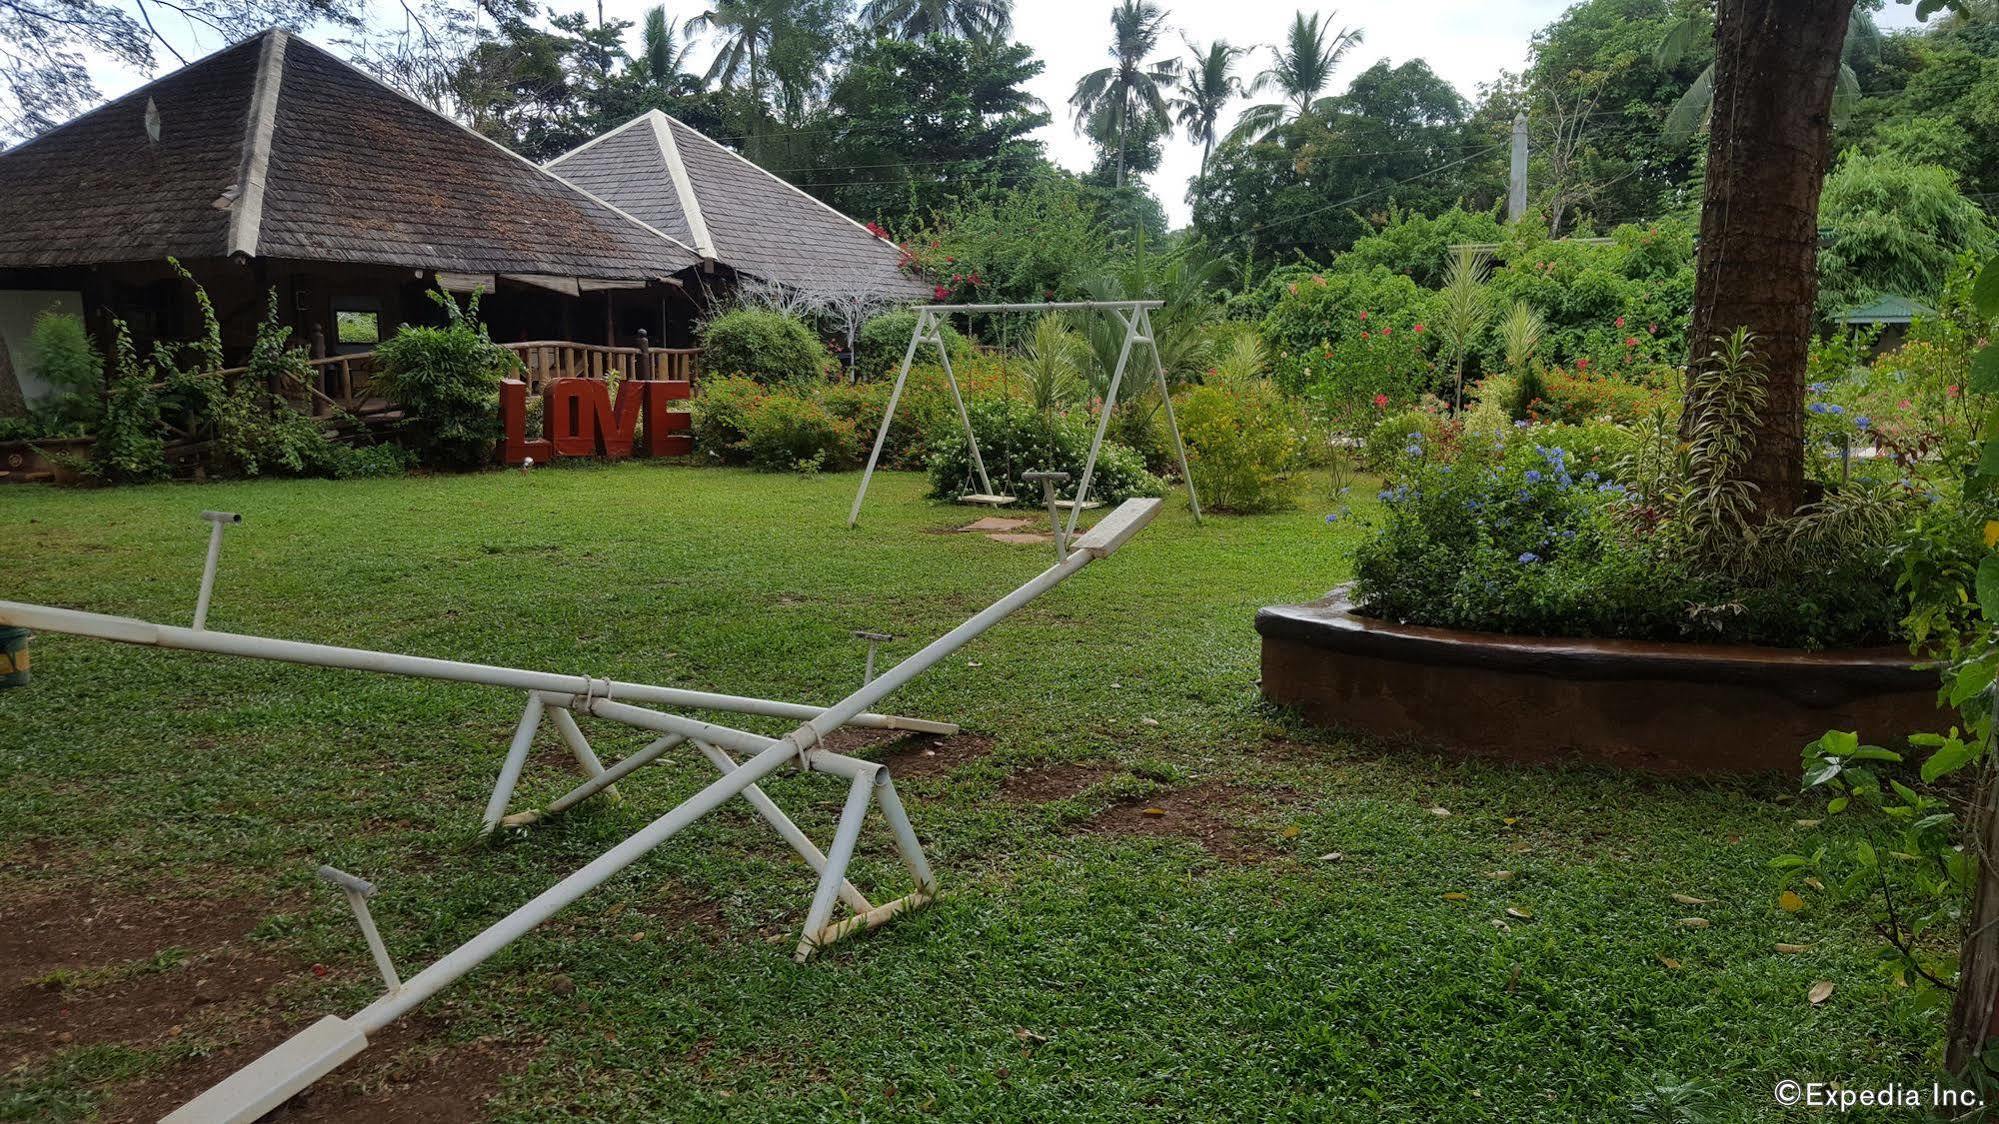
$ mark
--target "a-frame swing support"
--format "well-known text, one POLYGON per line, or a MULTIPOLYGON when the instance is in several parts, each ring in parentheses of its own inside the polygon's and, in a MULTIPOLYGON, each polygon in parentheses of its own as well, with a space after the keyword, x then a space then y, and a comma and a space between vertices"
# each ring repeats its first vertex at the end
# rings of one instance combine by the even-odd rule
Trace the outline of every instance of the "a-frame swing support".
POLYGON ((1160 394, 1191 509, 1198 524, 1202 517, 1161 356, 1153 335, 1149 312, 1165 304, 1157 300, 1130 300, 918 306, 917 319, 849 515, 849 528, 855 525, 918 350, 926 343, 935 347, 966 436, 970 457, 982 491, 967 500, 988 503, 1004 502, 993 489, 942 332, 947 317, 959 313, 1101 311, 1111 313, 1124 328, 1124 337, 1077 487, 1070 502, 1065 537, 1073 537, 1079 512, 1086 506, 1096 464, 1123 379, 1140 344, 1148 351, 1156 387, 1160 394))

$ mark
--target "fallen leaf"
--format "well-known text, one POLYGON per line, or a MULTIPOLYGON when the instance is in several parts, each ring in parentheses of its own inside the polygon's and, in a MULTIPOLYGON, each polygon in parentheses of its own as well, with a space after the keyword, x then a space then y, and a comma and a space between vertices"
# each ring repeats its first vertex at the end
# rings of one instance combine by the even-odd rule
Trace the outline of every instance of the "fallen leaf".
POLYGON ((1510 926, 1507 921, 1501 918, 1493 918, 1490 923, 1497 929, 1503 932, 1510 932, 1510 926))
POLYGON ((1453 901, 1464 901, 1468 900, 1468 894, 1461 892, 1448 892, 1442 895, 1444 900, 1453 901))
POLYGON ((1337 862, 1343 859, 1343 852, 1329 852, 1320 856, 1320 861, 1337 862))
POLYGON ((1712 904, 1713 900, 1701 898, 1681 893, 1674 893, 1670 896, 1676 903, 1687 905, 1699 905, 1712 904))
POLYGON ((1293 839, 1298 838, 1301 833, 1301 828, 1297 825, 1287 825, 1281 832, 1282 837, 1286 839, 1293 839))
POLYGON ((1516 876, 1516 872, 1509 870, 1496 870, 1487 873, 1487 877, 1497 881, 1508 881, 1513 880, 1516 876))
POLYGON ((1531 920, 1533 916, 1531 908, 1523 906, 1509 906, 1505 911, 1508 916, 1518 920, 1531 920))
POLYGON ((1023 1027, 1016 1029, 1015 1034, 1018 1039, 1024 1042, 1046 1043, 1049 1039, 1045 1036, 1023 1027))
POLYGON ((1516 964, 1511 969, 1506 990, 1507 994, 1513 994, 1517 987, 1522 969, 1522 965, 1516 964))
POLYGON ((978 668, 982 667, 982 663, 979 661, 973 661, 967 660, 967 667, 972 668, 978 668))
POLYGON ((1808 994, 1809 1002, 1813 1005, 1822 1004, 1833 992, 1835 988, 1834 982, 1829 980, 1822 980, 1815 983, 1811 988, 1808 994))
POLYGON ((1813 890, 1823 892, 1825 888, 1823 883, 1815 877, 1808 877, 1804 879, 1804 883, 1813 890))
POLYGON ((1502 822, 1504 826, 1512 826, 1518 823, 1518 819, 1514 817, 1503 817, 1502 822))
POLYGON ((1805 903, 1801 896, 1790 890, 1784 890, 1777 896, 1777 904, 1780 909, 1790 913, 1797 913, 1805 907, 1805 903))
POLYGON ((1774 945, 1776 951, 1787 954, 1800 954, 1808 951, 1811 946, 1807 944, 1796 944, 1779 942, 1774 945))
POLYGON ((1442 817, 1447 817, 1452 814, 1449 810, 1440 806, 1432 806, 1429 810, 1433 816, 1442 817))
POLYGON ((1661 954, 1657 954, 1657 958, 1662 965, 1669 969, 1677 970, 1681 968, 1681 962, 1676 959, 1661 954))
POLYGON ((1160 725, 1157 719, 1146 717, 1141 719, 1141 724, 1150 727, 1156 727, 1160 725))
POLYGON ((1164 809, 1155 806, 1143 809, 1141 814, 1150 817, 1163 817, 1166 813, 1164 809))
POLYGON ((1704 929, 1710 927, 1710 923, 1707 919, 1699 917, 1686 917, 1679 919, 1678 924, 1682 927, 1698 929, 1704 929))
POLYGON ((1818 819, 1799 819, 1795 821, 1796 826, 1804 828, 1814 828, 1821 825, 1822 820, 1818 819))

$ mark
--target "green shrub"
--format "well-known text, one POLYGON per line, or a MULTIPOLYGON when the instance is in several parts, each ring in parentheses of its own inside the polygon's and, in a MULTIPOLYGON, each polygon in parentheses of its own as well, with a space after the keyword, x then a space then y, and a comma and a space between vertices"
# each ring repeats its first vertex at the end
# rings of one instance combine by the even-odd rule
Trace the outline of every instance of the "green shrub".
POLYGON ((701 328, 703 370, 724 375, 742 375, 761 383, 808 382, 818 379, 828 352, 806 324, 784 313, 764 308, 738 308, 708 320, 701 328))
POLYGON ((31 373, 51 388, 50 397, 33 410, 38 423, 45 428, 72 427, 83 430, 95 425, 102 411, 101 395, 104 388, 103 360, 78 316, 48 310, 36 318, 28 342, 31 373))
POLYGON ((698 381, 691 403, 692 433, 697 455, 716 462, 737 464, 746 463, 747 414, 766 393, 763 387, 745 376, 705 377, 698 381))
MULTIPOLYGON (((1067 415, 1038 412, 1022 403, 992 396, 968 402, 968 411, 993 488, 1035 509, 1042 505, 1041 485, 1020 479, 1024 472, 1044 469, 1071 473, 1071 481, 1059 494, 1070 497, 1080 482, 1082 469, 1094 428, 1094 418, 1082 411, 1067 415)), ((933 450, 928 465, 933 497, 952 501, 980 489, 962 429, 955 415, 937 425, 927 438, 933 450)), ((1100 451, 1091 486, 1091 498, 1114 504, 1135 495, 1162 495, 1166 484, 1146 470, 1142 456, 1129 448, 1107 440, 1100 451)))
POLYGON ((440 468, 476 468, 490 461, 502 431, 498 410, 498 384, 518 369, 517 357, 491 340, 484 326, 477 321, 478 293, 462 308, 450 294, 440 289, 430 295, 446 311, 448 323, 442 327, 404 326, 377 347, 376 389, 401 407, 406 415, 402 428, 422 465, 440 468))
MULTIPOLYGON (((857 335, 855 345, 855 377, 863 381, 893 378, 906 354, 918 315, 915 311, 905 309, 882 314, 867 321, 857 335)), ((947 324, 943 326, 943 337, 954 367, 970 354, 970 346, 956 330, 947 324)), ((935 363, 937 358, 935 345, 920 344, 914 360, 918 363, 935 363)))
POLYGON ((154 388, 154 367, 140 363, 124 321, 115 322, 114 372, 91 454, 90 475, 110 483, 136 483, 162 479, 169 473, 164 454, 159 397, 154 388))
POLYGON ((1386 477, 1397 475, 1405 462, 1429 453, 1435 449, 1444 431, 1444 425, 1437 416, 1421 410, 1409 410, 1383 416, 1368 434, 1363 450, 1363 463, 1373 471, 1386 477))
POLYGON ((1298 464, 1303 415, 1269 381, 1255 377, 1219 377, 1184 394, 1176 404, 1177 417, 1197 492, 1204 508, 1222 512, 1259 513, 1290 507, 1294 500, 1293 471, 1298 464))
POLYGON ((764 471, 841 470, 856 467, 858 444, 854 423, 835 417, 818 399, 780 390, 757 399, 744 416, 745 434, 743 444, 750 466, 764 471))
POLYGON ((280 320, 276 290, 271 291, 266 317, 258 326, 247 369, 231 382, 216 371, 187 372, 180 376, 176 385, 201 403, 196 413, 196 433, 209 439, 205 462, 217 472, 246 475, 335 475, 336 446, 319 422, 292 408, 286 398, 272 389, 309 387, 315 376, 303 349, 287 346, 289 331, 280 320))

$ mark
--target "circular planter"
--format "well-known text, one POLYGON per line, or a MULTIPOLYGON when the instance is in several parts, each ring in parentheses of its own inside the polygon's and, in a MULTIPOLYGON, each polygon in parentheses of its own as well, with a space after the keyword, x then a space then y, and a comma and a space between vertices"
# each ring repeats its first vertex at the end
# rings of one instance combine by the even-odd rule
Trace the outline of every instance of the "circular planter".
POLYGON ((1537 761, 1576 757, 1665 772, 1797 772, 1803 746, 1829 729, 1858 730, 1864 740, 1899 747, 1908 733, 1947 728, 1951 718, 1936 706, 1937 674, 1915 668, 1906 650, 1892 648, 1813 652, 1765 647, 1514 636, 1399 624, 1357 614, 1343 587, 1317 603, 1263 608, 1255 620, 1262 642, 1262 690, 1266 700, 1298 708, 1314 723, 1421 741, 1466 752, 1537 761))

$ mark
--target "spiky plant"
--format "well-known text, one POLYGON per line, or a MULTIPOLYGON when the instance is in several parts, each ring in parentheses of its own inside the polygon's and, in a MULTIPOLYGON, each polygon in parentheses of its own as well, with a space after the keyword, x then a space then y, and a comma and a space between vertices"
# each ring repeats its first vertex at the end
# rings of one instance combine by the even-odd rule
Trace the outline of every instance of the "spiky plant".
POLYGON ((1543 338, 1546 327, 1545 319, 1525 301, 1516 301, 1501 321, 1498 329, 1503 349, 1507 370, 1517 376, 1523 373, 1543 338))
POLYGON ((1348 51, 1362 42, 1364 33, 1359 27, 1334 30, 1330 21, 1317 12, 1309 16, 1302 12, 1296 13, 1283 44, 1272 47, 1273 65, 1250 84, 1245 92, 1254 93, 1270 87, 1282 96, 1283 101, 1255 105, 1245 110, 1228 136, 1230 141, 1257 142, 1267 140, 1291 124, 1311 114, 1329 112, 1331 99, 1323 95, 1348 51))
POLYGON ((1064 409, 1081 399, 1087 385, 1082 372, 1087 359, 1088 346, 1059 313, 1043 313, 1034 323, 1031 340, 1023 349, 1019 367, 1031 402, 1038 411, 1049 412, 1064 409))
POLYGON ((1455 389, 1454 406, 1461 413, 1463 408, 1463 374, 1465 360, 1492 319, 1493 303, 1485 284, 1488 268, 1485 257, 1469 247, 1460 247, 1452 258, 1440 293, 1441 311, 1435 326, 1443 357, 1453 368, 1455 389))

